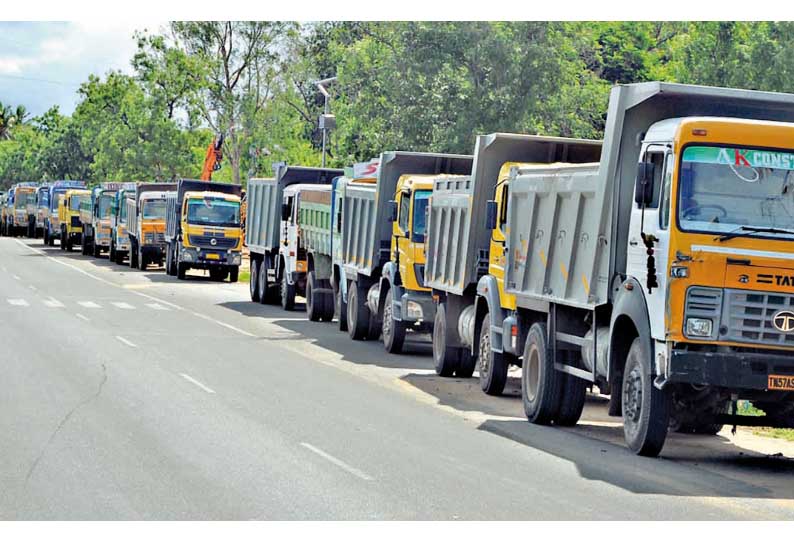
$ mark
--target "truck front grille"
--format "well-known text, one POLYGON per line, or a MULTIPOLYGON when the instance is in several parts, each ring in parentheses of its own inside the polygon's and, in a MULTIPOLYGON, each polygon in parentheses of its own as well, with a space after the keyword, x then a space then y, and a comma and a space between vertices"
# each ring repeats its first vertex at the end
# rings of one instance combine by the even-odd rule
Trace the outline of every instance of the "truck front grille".
POLYGON ((70 225, 73 227, 78 227, 82 225, 79 216, 72 216, 70 220, 70 225))
POLYGON ((238 239, 236 238, 218 237, 202 235, 189 235, 188 240, 191 245, 202 248, 225 250, 233 248, 237 245, 238 239), (213 239, 215 242, 214 246, 212 243, 213 239))
POLYGON ((776 328, 774 324, 775 315, 782 311, 790 311, 794 314, 794 296, 785 294, 758 292, 742 290, 725 290, 725 309, 723 314, 722 331, 727 329, 727 333, 721 335, 721 339, 739 342, 762 344, 772 346, 794 346, 794 330, 787 333, 776 328))

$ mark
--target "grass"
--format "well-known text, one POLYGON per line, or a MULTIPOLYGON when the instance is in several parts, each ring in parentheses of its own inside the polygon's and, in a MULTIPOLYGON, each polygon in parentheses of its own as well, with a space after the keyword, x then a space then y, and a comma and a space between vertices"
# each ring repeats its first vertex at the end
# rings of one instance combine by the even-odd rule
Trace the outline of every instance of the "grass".
POLYGON ((250 278, 250 270, 241 268, 239 272, 238 281, 244 283, 245 283, 249 282, 250 278))
MULTIPOLYGON (((759 436, 782 439, 790 442, 794 442, 794 429, 759 427, 753 429, 753 434, 759 436)), ((737 408, 738 414, 750 416, 762 416, 766 414, 763 411, 755 407, 748 401, 739 401, 737 408)))

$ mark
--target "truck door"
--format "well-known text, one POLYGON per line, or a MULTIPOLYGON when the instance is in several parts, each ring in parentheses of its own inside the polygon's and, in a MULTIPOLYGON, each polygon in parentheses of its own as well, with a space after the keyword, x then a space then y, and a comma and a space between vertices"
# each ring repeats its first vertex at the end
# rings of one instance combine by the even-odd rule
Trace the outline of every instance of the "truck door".
POLYGON ((674 162, 672 152, 669 147, 661 145, 648 145, 641 160, 655 164, 653 201, 643 211, 637 203, 633 201, 628 237, 627 274, 637 280, 642 286, 650 316, 651 332, 654 339, 665 340, 665 302, 668 283, 667 265, 668 261, 669 233, 668 213, 660 213, 660 202, 664 199, 664 205, 669 206, 669 193, 674 162), (649 267, 648 247, 643 239, 642 232, 647 240, 652 240, 653 264, 656 286, 648 287, 649 267))
POLYGON ((508 307, 509 303, 505 295, 504 284, 505 273, 506 251, 507 224, 509 195, 509 184, 506 180, 497 185, 495 199, 497 206, 497 218, 496 227, 492 232, 489 253, 489 273, 496 279, 499 291, 500 302, 502 307, 508 307))
POLYGON ((404 269, 406 262, 410 262, 412 259, 408 253, 410 249, 410 241, 409 237, 410 227, 411 196, 410 192, 401 190, 397 195, 398 213, 397 221, 393 224, 393 256, 396 260, 401 277, 406 276, 406 269, 404 269))

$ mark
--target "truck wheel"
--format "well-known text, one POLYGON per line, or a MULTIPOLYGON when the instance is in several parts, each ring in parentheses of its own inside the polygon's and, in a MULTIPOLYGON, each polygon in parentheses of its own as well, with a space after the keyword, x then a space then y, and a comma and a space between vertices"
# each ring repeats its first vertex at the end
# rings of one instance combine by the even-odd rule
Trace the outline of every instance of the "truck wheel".
POLYGON ((306 309, 308 320, 315 322, 319 321, 324 310, 324 306, 322 296, 316 292, 315 275, 315 271, 310 271, 308 274, 306 286, 306 309))
POLYGON ((452 377, 460 364, 459 348, 447 347, 447 324, 445 304, 440 302, 437 306, 434 323, 432 342, 432 346, 434 365, 435 370, 438 375, 444 377, 452 377))
POLYGON ((357 283, 350 283, 348 289, 347 313, 348 333, 352 340, 365 340, 369 334, 371 316, 368 308, 366 305, 366 297, 359 287, 357 283))
POLYGON ((395 354, 401 353, 405 338, 406 330, 405 324, 401 321, 394 319, 393 302, 393 289, 389 289, 384 303, 382 331, 384 346, 387 352, 395 354))
MULTIPOLYGON (((321 298, 323 303, 323 313, 320 319, 325 322, 332 322, 335 314, 335 296, 331 293, 326 292, 322 294, 321 298)), ((322 281, 323 287, 327 289, 331 289, 331 285, 329 279, 328 280, 322 281)))
POLYGON ((94 243, 93 244, 93 255, 96 259, 101 257, 101 248, 98 244, 94 243))
POLYGON ((554 361, 547 343, 547 326, 542 323, 536 323, 531 326, 526 340, 523 357, 522 374, 522 398, 525 414, 531 423, 540 424, 548 424, 555 420, 560 411, 561 395, 563 391, 563 374, 554 368, 554 361))
POLYGON ((273 304, 273 296, 272 292, 273 288, 269 282, 267 273, 268 267, 265 256, 259 265, 258 281, 260 296, 259 302, 262 304, 273 304))
POLYGON ((337 287, 335 290, 335 310, 338 320, 338 329, 343 332, 348 332, 348 310, 346 302, 342 295, 341 287, 337 287))
POLYGON ((186 272, 187 272, 189 268, 187 264, 180 261, 177 265, 177 278, 180 280, 185 280, 186 278, 186 272))
POLYGON ((473 355, 467 347, 465 347, 458 349, 459 361, 458 366, 455 372, 455 376, 459 378, 471 378, 477 365, 478 358, 473 355))
POLYGON ((49 244, 49 240, 48 229, 46 228, 44 228, 43 233, 43 241, 44 245, 48 245, 49 244))
POLYGON ((249 261, 250 265, 249 284, 249 294, 252 302, 260 302, 259 275, 259 270, 260 266, 258 260, 251 258, 249 261))
POLYGON ((115 246, 112 240, 109 248, 108 259, 110 261, 115 261, 116 258, 115 253, 116 255, 115 246))
POLYGON ((638 455, 654 457, 659 454, 664 444, 668 431, 670 415, 670 402, 667 392, 658 389, 653 385, 651 362, 650 356, 645 355, 639 338, 635 338, 629 350, 624 369, 622 388, 622 412, 624 424, 624 436, 628 447, 638 455))
POLYGON ((123 265, 124 257, 124 253, 120 251, 116 251, 114 260, 116 264, 121 265, 123 265))
POLYGON ((286 277, 282 277, 280 284, 281 305, 284 310, 290 311, 294 310, 294 307, 296 292, 295 284, 289 285, 286 277))
POLYGON ((503 393, 507 378, 508 365, 503 353, 494 352, 491 347, 491 341, 490 318, 487 312, 481 324, 478 361, 479 359, 480 385, 482 390, 489 395, 497 396, 503 393))
POLYGON ((230 283, 237 283, 239 279, 239 266, 235 266, 231 268, 230 267, 228 274, 230 283))
POLYGON ((138 268, 138 263, 137 259, 138 257, 138 252, 136 247, 134 243, 131 242, 129 252, 129 264, 130 268, 138 268))
POLYGON ((577 424, 581 416, 585 402, 588 383, 585 381, 572 375, 562 373, 563 384, 559 410, 554 420, 555 425, 568 426, 573 426, 577 424))
POLYGON ((138 265, 139 269, 143 271, 146 270, 148 262, 147 258, 142 249, 142 247, 138 247, 137 254, 136 262, 138 265))
POLYGON ((27 237, 32 239, 37 237, 36 236, 35 220, 29 222, 27 232, 27 237))

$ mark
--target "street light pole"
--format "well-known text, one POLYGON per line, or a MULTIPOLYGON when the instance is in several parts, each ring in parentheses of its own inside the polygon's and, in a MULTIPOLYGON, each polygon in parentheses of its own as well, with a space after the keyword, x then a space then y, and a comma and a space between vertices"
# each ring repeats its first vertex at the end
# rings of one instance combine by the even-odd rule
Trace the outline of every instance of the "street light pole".
POLYGON ((327 137, 329 131, 335 127, 335 120, 334 116, 330 114, 329 101, 330 95, 326 88, 327 85, 336 81, 337 77, 332 77, 315 82, 320 92, 324 97, 324 107, 323 114, 320 118, 319 122, 319 126, 322 131, 322 167, 324 168, 326 164, 326 159, 327 137))

